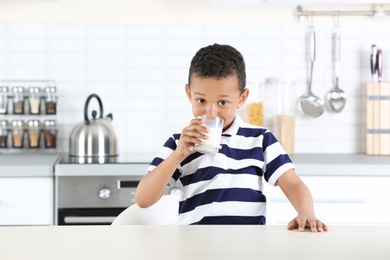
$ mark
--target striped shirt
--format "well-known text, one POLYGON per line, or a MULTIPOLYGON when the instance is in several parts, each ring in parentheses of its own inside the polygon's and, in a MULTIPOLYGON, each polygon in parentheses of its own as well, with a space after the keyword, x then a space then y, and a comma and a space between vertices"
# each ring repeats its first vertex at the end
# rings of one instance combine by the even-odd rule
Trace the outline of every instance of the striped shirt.
MULTIPOLYGON (((174 173, 169 185, 175 185, 175 182, 179 182, 182 192, 179 207, 179 224, 266 224, 266 198, 263 192, 263 179, 269 183, 275 186, 278 179, 283 173, 294 167, 289 157, 271 132, 265 128, 244 123, 239 116, 236 116, 231 127, 222 133, 221 147, 218 153, 214 155, 195 152, 182 161, 174 173)), ((174 134, 165 144, 151 163, 147 170, 151 171, 172 153, 176 149, 180 134, 174 134)))

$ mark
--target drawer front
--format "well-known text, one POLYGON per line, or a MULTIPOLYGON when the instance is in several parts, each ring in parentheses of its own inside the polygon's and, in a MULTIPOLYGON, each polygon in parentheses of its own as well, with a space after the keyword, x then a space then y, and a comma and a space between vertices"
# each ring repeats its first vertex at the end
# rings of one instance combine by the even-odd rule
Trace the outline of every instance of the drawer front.
MULTIPOLYGON (((388 188, 390 184, 390 178, 386 177, 343 177, 303 176, 302 179, 309 188, 313 196, 315 206, 316 216, 325 223, 332 225, 390 225, 390 205, 387 198, 390 198, 390 191, 388 188)), ((287 224, 292 218, 296 216, 296 212, 279 187, 271 187, 267 185, 265 192, 268 198, 267 221, 270 224, 287 224)))
POLYGON ((53 215, 54 209, 53 178, 0 178, 0 225, 53 225, 54 221, 54 217, 53 215))

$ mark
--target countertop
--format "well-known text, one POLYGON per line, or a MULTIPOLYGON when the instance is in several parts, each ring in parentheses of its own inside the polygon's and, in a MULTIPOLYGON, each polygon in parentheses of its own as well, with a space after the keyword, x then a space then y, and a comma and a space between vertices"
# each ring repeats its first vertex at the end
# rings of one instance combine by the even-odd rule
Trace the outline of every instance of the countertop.
POLYGON ((62 164, 61 161, 62 156, 68 156, 60 153, 47 154, 43 153, 14 153, 12 154, 0 154, 0 177, 42 177, 65 176, 103 176, 112 175, 121 176, 142 175, 146 174, 150 162, 153 158, 153 155, 147 154, 127 154, 119 157, 119 163, 97 164, 72 164, 66 163, 62 164))
MULTIPOLYGON (((302 176, 390 176, 390 156, 370 156, 363 154, 296 154, 291 156, 291 158, 296 168, 297 173, 302 176)), ((107 172, 114 173, 119 176, 140 175, 146 174, 147 169, 154 156, 149 154, 137 155, 127 155, 127 163, 109 164, 56 164, 55 169, 55 176, 92 176, 107 175, 107 172)))
POLYGON ((390 226, 330 226, 328 232, 318 233, 292 231, 288 231, 286 226, 256 226, 252 225, 240 226, 229 225, 181 226, 168 225, 164 226, 136 226, 52 226, 30 227, 0 227, 0 259, 12 260, 17 259, 42 260, 81 259, 85 260, 112 259, 157 259, 161 260, 170 259, 261 259, 298 259, 302 260, 341 259, 390 259, 390 252, 387 247, 390 240, 390 226))
POLYGON ((290 156, 296 168, 297 173, 302 176, 376 176, 390 176, 390 156, 372 156, 364 154, 297 154, 290 156))
MULTIPOLYGON (((154 154, 127 154, 120 157, 119 163, 99 164, 77 164, 61 163, 60 161, 62 154, 45 154, 32 153, 28 154, 0 154, 0 177, 33 177, 62 176, 95 176, 114 175, 121 176, 142 175, 146 174, 149 163, 154 158, 154 154)), ((296 154, 291 156, 296 168, 297 173, 302 176, 390 176, 390 156, 370 156, 363 154, 296 154)))
POLYGON ((26 153, 24 154, 0 154, 0 177, 53 177, 54 166, 59 158, 59 153, 48 154, 30 153, 26 153))

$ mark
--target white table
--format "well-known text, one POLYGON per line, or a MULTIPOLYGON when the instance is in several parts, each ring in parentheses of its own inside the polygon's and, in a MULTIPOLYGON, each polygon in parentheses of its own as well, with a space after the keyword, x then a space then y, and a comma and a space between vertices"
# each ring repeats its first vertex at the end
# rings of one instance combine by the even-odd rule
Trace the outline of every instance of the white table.
POLYGON ((390 259, 390 226, 376 227, 332 226, 328 232, 319 233, 288 231, 285 226, 219 226, 78 226, 0 227, 0 260, 26 259, 30 260, 35 259, 44 260, 73 259, 108 259, 112 260, 121 259, 195 259, 199 260, 208 259, 290 259, 294 260, 317 259, 390 259))

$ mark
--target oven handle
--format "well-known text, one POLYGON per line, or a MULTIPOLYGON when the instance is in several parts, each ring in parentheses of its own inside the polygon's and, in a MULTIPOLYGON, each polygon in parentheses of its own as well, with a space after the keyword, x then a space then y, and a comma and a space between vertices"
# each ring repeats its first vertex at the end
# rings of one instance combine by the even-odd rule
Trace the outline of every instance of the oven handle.
POLYGON ((64 223, 69 224, 89 224, 108 223, 112 223, 115 219, 117 217, 113 216, 112 217, 108 216, 76 216, 78 217, 72 216, 65 216, 64 219, 64 223))

